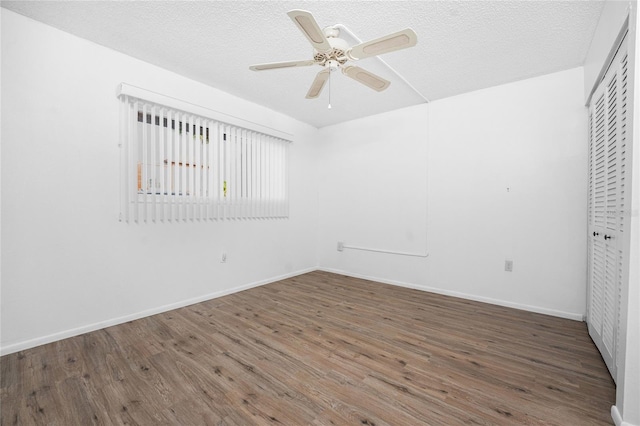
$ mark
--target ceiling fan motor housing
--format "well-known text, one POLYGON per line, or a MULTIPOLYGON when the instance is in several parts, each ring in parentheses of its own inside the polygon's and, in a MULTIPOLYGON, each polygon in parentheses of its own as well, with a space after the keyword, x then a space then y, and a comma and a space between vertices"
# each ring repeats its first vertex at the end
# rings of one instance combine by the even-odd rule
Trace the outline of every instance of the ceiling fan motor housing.
POLYGON ((345 64, 349 59, 347 55, 347 52, 350 47, 346 41, 337 37, 339 34, 339 30, 328 26, 324 31, 327 41, 331 47, 331 49, 325 52, 315 51, 314 59, 319 66, 328 67, 332 70, 336 69, 340 66, 345 64))
POLYGON ((328 26, 323 29, 324 34, 327 39, 334 38, 338 38, 340 34, 340 29, 332 26, 328 26))

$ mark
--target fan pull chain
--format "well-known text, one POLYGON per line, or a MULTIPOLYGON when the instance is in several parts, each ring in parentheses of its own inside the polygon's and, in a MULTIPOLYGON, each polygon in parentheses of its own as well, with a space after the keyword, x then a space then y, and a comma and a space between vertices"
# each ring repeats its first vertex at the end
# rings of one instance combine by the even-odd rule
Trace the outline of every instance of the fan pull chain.
POLYGON ((329 73, 328 84, 329 98, 328 109, 330 109, 332 108, 331 103, 331 80, 332 70, 330 69, 329 73))

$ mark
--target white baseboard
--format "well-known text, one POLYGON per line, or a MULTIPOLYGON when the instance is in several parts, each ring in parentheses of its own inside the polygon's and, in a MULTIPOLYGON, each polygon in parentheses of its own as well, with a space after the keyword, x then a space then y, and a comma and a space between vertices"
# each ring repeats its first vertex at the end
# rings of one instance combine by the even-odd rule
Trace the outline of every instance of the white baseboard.
POLYGON ((5 355, 71 337, 138 319, 165 312, 198 303, 267 284, 300 275, 317 270, 317 268, 313 267, 294 272, 250 283, 229 289, 207 294, 200 296, 127 315, 103 321, 98 322, 75 328, 32 339, 26 340, 1 347, 0 350, 0 355, 5 355))
POLYGON ((622 418, 617 407, 613 404, 611 407, 611 416, 616 426, 622 426, 623 422, 622 418))
POLYGON ((611 416, 616 426, 638 426, 631 423, 624 421, 623 420, 621 415, 616 405, 611 406, 611 416))
POLYGON ((578 321, 583 321, 584 313, 574 313, 555 310, 534 306, 522 304, 470 294, 433 287, 420 285, 370 276, 348 272, 331 268, 320 267, 318 270, 374 281, 414 289, 470 300, 523 310, 578 321))

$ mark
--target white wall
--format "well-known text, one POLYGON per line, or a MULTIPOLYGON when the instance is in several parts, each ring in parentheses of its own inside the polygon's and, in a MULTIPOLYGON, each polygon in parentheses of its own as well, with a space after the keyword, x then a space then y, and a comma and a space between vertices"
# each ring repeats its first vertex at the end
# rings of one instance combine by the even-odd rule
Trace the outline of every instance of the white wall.
POLYGON ((2 266, 1 345, 3 354, 194 300, 313 268, 317 265, 316 245, 317 223, 316 129, 273 111, 52 28, 9 11, 2 10, 2 266), (117 85, 122 81, 295 134, 291 148, 290 219, 209 223, 129 225, 117 222, 119 162, 117 85), (226 265, 219 260, 223 248, 229 254, 226 265))
POLYGON ((586 111, 583 105, 583 69, 571 70, 453 97, 423 105, 321 129, 320 210, 319 260, 321 268, 480 300, 578 319, 585 314, 586 264, 586 111), (429 252, 428 259, 352 250, 336 251, 337 240, 353 245, 409 252, 429 252), (514 261, 514 272, 503 271, 506 257, 514 261))

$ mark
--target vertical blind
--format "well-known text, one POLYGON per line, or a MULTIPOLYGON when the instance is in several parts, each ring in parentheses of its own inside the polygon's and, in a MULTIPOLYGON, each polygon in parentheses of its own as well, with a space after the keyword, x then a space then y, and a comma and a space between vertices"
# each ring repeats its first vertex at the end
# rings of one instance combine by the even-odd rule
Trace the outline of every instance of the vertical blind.
POLYGON ((121 93, 119 97, 121 104, 121 220, 128 222, 203 221, 235 219, 288 218, 288 177, 289 141, 263 133, 121 93))

